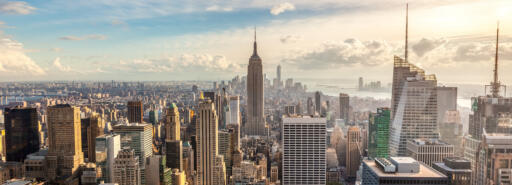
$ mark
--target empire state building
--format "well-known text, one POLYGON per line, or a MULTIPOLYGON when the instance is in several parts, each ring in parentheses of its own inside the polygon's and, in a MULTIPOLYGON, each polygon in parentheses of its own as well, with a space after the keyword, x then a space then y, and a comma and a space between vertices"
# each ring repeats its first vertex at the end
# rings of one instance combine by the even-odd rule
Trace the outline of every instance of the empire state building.
POLYGON ((258 136, 265 136, 264 102, 264 91, 263 80, 262 61, 257 52, 256 33, 255 31, 254 40, 253 53, 249 60, 248 70, 247 77, 247 121, 245 125, 245 131, 247 135, 258 136))

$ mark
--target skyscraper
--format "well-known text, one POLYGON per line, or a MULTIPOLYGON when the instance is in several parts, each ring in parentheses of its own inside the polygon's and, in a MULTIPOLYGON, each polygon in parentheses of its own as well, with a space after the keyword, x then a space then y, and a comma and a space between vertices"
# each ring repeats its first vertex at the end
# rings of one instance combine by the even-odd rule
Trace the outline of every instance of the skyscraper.
POLYGON ((350 126, 347 132, 347 145, 346 150, 347 148, 346 157, 346 177, 349 179, 354 179, 356 176, 356 174, 360 164, 363 150, 362 147, 361 131, 359 127, 355 126, 350 126))
POLYGON ((349 110, 350 106, 349 104, 350 100, 349 99, 349 95, 344 93, 340 93, 339 95, 340 113, 340 119, 342 119, 347 123, 349 120, 349 110))
POLYGON ((80 111, 79 107, 75 107, 68 104, 59 104, 48 108, 48 134, 49 150, 46 158, 48 166, 47 170, 48 174, 48 178, 50 181, 68 184, 78 184, 77 172, 79 165, 84 162, 81 143, 81 134, 80 111))
MULTIPOLYGON (((406 156, 406 145, 408 140, 419 138, 428 139, 437 139, 439 136, 437 129, 437 89, 436 91, 437 81, 435 75, 426 75, 424 70, 408 62, 407 55, 408 48, 406 47, 405 60, 395 55, 394 60, 393 76, 392 103, 391 117, 392 115, 392 123, 390 135, 390 156, 406 156)), ((406 41, 407 39, 407 30, 406 32, 406 41)))
POLYGON ((114 134, 107 135, 98 136, 96 139, 95 151, 96 157, 96 163, 97 167, 101 169, 102 176, 98 179, 101 181, 108 182, 112 182, 114 178, 114 162, 116 157, 118 153, 121 149, 121 140, 120 135, 114 134))
POLYGON ((183 170, 182 163, 182 144, 180 136, 181 125, 180 120, 178 108, 173 102, 166 111, 165 124, 165 130, 166 137, 165 141, 166 149, 166 165, 168 168, 175 169, 175 168, 181 171, 183 170))
POLYGON ((121 136, 121 147, 124 148, 128 147, 134 150, 136 156, 138 156, 138 162, 141 175, 141 184, 145 185, 145 159, 153 155, 152 141, 153 137, 152 132, 152 125, 143 123, 129 123, 125 124, 120 124, 113 127, 113 131, 121 136))
POLYGON ((130 101, 127 103, 128 109, 127 113, 128 115, 128 121, 131 123, 143 123, 143 106, 142 101, 130 101))
POLYGON ((296 117, 284 117, 283 120, 281 133, 283 140, 283 154, 282 167, 283 165, 282 181, 283 185, 302 184, 317 185, 326 184, 326 118, 296 117))
POLYGON ((214 105, 214 103, 210 100, 207 99, 200 102, 197 109, 196 134, 196 146, 197 177, 196 181, 197 185, 216 185, 213 179, 220 179, 214 176, 220 174, 215 171, 217 168, 216 160, 218 156, 218 141, 219 143, 218 134, 218 121, 214 105))
POLYGON ((308 97, 307 102, 307 113, 309 116, 313 116, 315 114, 315 110, 313 100, 311 97, 308 97))
POLYGON ((100 136, 104 134, 104 126, 105 124, 102 118, 99 114, 95 113, 88 118, 81 119, 82 141, 82 150, 84 154, 84 158, 87 158, 89 163, 90 162, 94 163, 96 158, 95 153, 95 143, 96 137, 100 136))
POLYGON ((389 138, 390 116, 390 108, 378 108, 376 113, 370 114, 369 125, 369 129, 368 136, 369 134, 368 145, 368 155, 370 158, 374 158, 378 157, 383 158, 387 158, 389 155, 389 138))
POLYGON ((5 145, 6 159, 8 161, 14 161, 21 162, 25 159, 27 155, 38 151, 40 146, 39 142, 38 121, 37 108, 28 108, 16 107, 14 108, 6 108, 4 113, 5 135, 5 145))
POLYGON ((245 131, 246 135, 257 135, 262 136, 266 135, 265 132, 264 104, 263 68, 261 59, 257 54, 256 31, 255 33, 253 53, 249 60, 248 70, 247 77, 247 121, 245 131))
POLYGON ((280 84, 281 82, 281 65, 278 65, 277 68, 277 79, 280 84))
POLYGON ((319 91, 316 91, 315 94, 315 111, 318 115, 322 115, 321 108, 321 96, 319 91))

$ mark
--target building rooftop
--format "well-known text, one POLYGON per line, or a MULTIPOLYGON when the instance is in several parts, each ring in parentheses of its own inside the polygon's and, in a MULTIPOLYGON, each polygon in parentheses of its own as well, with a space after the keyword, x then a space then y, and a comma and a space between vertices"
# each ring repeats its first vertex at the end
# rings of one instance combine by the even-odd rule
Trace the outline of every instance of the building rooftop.
MULTIPOLYGON (((401 173, 397 172, 393 173, 386 173, 378 167, 378 166, 374 160, 363 160, 364 163, 376 174, 380 177, 399 177, 420 178, 447 178, 445 175, 423 164, 419 164, 419 172, 417 173, 401 173)), ((411 158, 407 157, 403 158, 401 156, 394 159, 401 163, 411 163, 416 162, 417 164, 417 161, 411 158)))
POLYGON ((302 116, 298 115, 300 116, 296 116, 286 117, 288 116, 283 117, 283 123, 295 123, 293 124, 300 123, 316 123, 325 124, 327 120, 326 118, 314 117, 306 116, 302 116))
POLYGON ((415 139, 410 141, 411 142, 417 145, 449 145, 449 144, 443 141, 436 139, 415 139))

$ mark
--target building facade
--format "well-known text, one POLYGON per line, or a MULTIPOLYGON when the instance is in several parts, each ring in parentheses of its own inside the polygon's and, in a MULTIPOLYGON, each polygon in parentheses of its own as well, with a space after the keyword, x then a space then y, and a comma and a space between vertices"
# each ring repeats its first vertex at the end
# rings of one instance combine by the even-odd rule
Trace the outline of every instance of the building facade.
POLYGON ((390 108, 378 108, 376 113, 370 114, 369 124, 368 129, 369 129, 368 136, 369 137, 368 142, 368 155, 370 158, 374 158, 378 157, 381 158, 385 158, 389 156, 389 139, 390 117, 390 108))
POLYGON ((444 158, 449 157, 454 157, 454 146, 439 140, 414 139, 415 140, 409 140, 407 144, 407 155, 430 166, 437 162, 442 162, 444 158))
POLYGON ((21 162, 25 159, 28 154, 38 151, 40 146, 39 138, 38 125, 38 116, 36 108, 20 107, 16 107, 14 108, 6 108, 4 114, 5 140, 5 147, 6 161, 16 161, 21 162))
POLYGON ((128 109, 127 114, 128 121, 131 123, 143 123, 143 113, 144 113, 142 101, 129 101, 127 104, 128 109))
POLYGON ((324 118, 296 117, 284 117, 281 132, 283 140, 282 141, 283 148, 282 175, 282 185, 301 184, 326 184, 326 119, 324 118))
POLYGON ((264 136, 266 135, 265 130, 264 103, 263 67, 261 58, 258 55, 257 51, 256 34, 253 49, 253 53, 249 60, 248 70, 247 77, 247 119, 245 133, 248 135, 255 135, 264 136))

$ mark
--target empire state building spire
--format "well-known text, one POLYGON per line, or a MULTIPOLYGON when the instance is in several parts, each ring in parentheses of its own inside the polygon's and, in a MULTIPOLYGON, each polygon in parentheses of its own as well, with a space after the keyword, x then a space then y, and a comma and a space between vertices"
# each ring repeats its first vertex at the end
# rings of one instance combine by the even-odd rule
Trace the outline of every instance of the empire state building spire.
POLYGON ((257 39, 256 34, 256 28, 254 28, 254 40, 253 49, 253 53, 251 57, 252 58, 259 58, 258 54, 257 53, 257 46, 256 37, 257 39))

